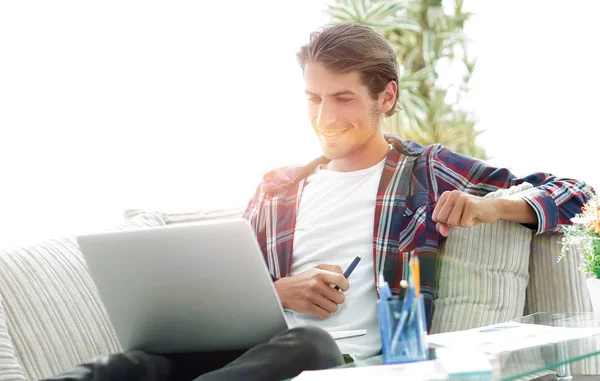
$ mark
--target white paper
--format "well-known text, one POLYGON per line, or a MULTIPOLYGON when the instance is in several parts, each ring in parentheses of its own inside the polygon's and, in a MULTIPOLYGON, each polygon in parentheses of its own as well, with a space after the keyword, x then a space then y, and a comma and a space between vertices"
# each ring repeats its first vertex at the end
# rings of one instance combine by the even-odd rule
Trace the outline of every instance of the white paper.
POLYGON ((498 354, 526 348, 534 347, 576 339, 589 337, 600 334, 600 328, 581 328, 561 327, 511 322, 507 322, 468 330, 430 335, 427 338, 428 343, 435 346, 454 347, 452 348, 462 347, 475 348, 489 354, 498 354))
POLYGON ((361 336, 365 335, 367 332, 366 328, 362 330, 358 330, 336 331, 327 331, 331 337, 335 340, 337 340, 349 338, 361 336))

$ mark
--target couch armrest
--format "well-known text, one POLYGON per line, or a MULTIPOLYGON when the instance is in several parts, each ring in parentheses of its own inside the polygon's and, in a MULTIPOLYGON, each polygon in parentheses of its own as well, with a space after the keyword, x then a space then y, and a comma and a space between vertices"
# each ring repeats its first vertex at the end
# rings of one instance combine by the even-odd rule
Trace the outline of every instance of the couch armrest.
MULTIPOLYGON (((531 243, 531 253, 529 265, 530 280, 526 292, 525 314, 530 314, 538 312, 592 312, 592 307, 585 280, 585 276, 579 269, 581 262, 581 250, 575 246, 571 246, 567 255, 557 263, 562 246, 560 235, 547 233, 533 236, 531 243)), ((594 357, 572 364, 571 368, 572 374, 600 374, 600 360, 594 357)))
POLYGON ((578 247, 571 247, 569 252, 560 262, 556 262, 559 257, 562 245, 560 241, 562 236, 555 234, 543 234, 532 237, 530 261, 529 265, 530 279, 527 289, 525 311, 526 315, 538 312, 591 312, 592 308, 585 280, 585 276, 579 269, 581 262, 580 256, 581 252, 578 247))
MULTIPOLYGON (((430 333, 436 333, 461 330, 498 323, 523 316, 526 288, 528 281, 529 260, 532 232, 521 224, 508 221, 498 221, 491 224, 483 224, 468 229, 453 227, 444 243, 439 247, 436 274, 436 285, 434 295, 434 306, 430 333)), ((486 198, 504 197, 514 195, 532 188, 532 184, 525 183, 506 189, 501 189, 486 195, 486 198)))

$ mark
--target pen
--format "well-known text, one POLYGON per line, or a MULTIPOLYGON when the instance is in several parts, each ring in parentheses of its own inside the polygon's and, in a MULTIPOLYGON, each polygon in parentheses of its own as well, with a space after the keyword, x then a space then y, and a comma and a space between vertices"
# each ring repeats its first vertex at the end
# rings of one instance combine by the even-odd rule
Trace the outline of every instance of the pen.
MULTIPOLYGON (((391 341, 392 336, 393 332, 391 330, 393 317, 391 315, 388 311, 390 307, 389 302, 392 298, 392 294, 389 285, 385 280, 383 274, 379 274, 377 286, 379 297, 379 303, 383 305, 383 311, 378 311, 380 323, 380 325, 383 320, 383 324, 379 327, 381 327, 381 332, 382 338, 388 345, 391 341)), ((378 305, 378 309, 380 308, 378 305)))
POLYGON ((379 295, 379 299, 386 301, 392 298, 391 289, 390 291, 389 285, 385 280, 382 274, 381 275, 380 273, 377 287, 378 289, 379 295))
MULTIPOLYGON (((343 275, 347 280, 356 267, 361 258, 360 256, 356 256, 354 259, 346 269, 343 274, 343 275)), ((335 286, 335 289, 338 290, 341 288, 339 286, 335 286)))
POLYGON ((420 294, 420 263, 418 257, 418 256, 413 253, 409 262, 409 263, 411 270, 412 280, 414 285, 415 291, 415 297, 418 297, 420 294))
POLYGON ((400 318, 392 339, 391 346, 391 352, 396 354, 396 349, 399 341, 401 340, 402 332, 406 323, 408 316, 412 306, 412 302, 415 294, 415 290, 413 286, 409 285, 406 298, 403 301, 402 309, 400 318))
MULTIPOLYGON (((420 294, 420 264, 418 256, 413 251, 409 262, 413 283, 415 290, 415 298, 419 298, 420 294)), ((419 319, 419 314, 415 313, 411 313, 407 323, 409 327, 414 327, 414 319, 419 319)), ((422 348, 422 338, 420 330, 415 336, 416 348, 422 348)), ((415 309, 419 309, 420 305, 418 301, 415 309)), ((418 323, 415 329, 419 330, 418 329, 418 323)))

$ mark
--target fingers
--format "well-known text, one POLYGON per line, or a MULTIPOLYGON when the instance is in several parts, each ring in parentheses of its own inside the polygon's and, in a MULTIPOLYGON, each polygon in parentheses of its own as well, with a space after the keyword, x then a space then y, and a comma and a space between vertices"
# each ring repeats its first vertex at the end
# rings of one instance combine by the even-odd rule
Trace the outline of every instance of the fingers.
POLYGON ((451 226, 460 226, 460 222, 463 216, 463 209, 466 202, 466 198, 460 196, 464 195, 459 191, 446 191, 441 196, 432 214, 432 219, 436 224, 436 229, 442 236, 447 237, 451 226))
POLYGON ((478 211, 477 208, 475 204, 469 202, 465 206, 461 219, 460 224, 460 226, 467 227, 471 227, 477 224, 478 211))
POLYGON ((312 286, 312 291, 308 298, 308 302, 311 304, 308 308, 308 312, 323 319, 328 318, 330 314, 338 311, 339 307, 338 305, 344 302, 345 298, 343 293, 332 288, 327 284, 322 281, 312 286))
POLYGON ((452 192, 445 191, 441 196, 433 212, 432 217, 433 221, 438 222, 447 223, 451 212, 454 207, 454 205, 460 196, 461 192, 457 191, 450 191, 452 192))
POLYGON ((307 310, 308 313, 316 316, 322 319, 326 319, 330 317, 331 313, 322 308, 318 305, 311 303, 307 310))
POLYGON ((328 271, 324 270, 320 274, 321 279, 327 284, 331 285, 332 284, 339 287, 343 291, 347 291, 349 287, 349 281, 341 274, 328 271))
MULTIPOLYGON (((455 190, 456 191, 444 192, 441 196, 432 214, 432 221, 444 224, 450 227, 454 226, 471 227, 475 225, 480 212, 479 204, 481 203, 480 198, 455 190)), ((436 227, 440 231, 440 226, 436 227)))
POLYGON ((343 279, 344 282, 340 282, 346 289, 349 287, 347 279, 343 277, 343 275, 333 273, 323 270, 323 272, 317 275, 317 276, 307 289, 309 293, 307 295, 309 299, 314 300, 320 296, 324 297, 336 304, 342 304, 345 300, 345 295, 341 292, 331 287, 331 284, 338 279, 343 279))
POLYGON ((341 267, 336 265, 325 264, 321 264, 317 266, 316 267, 316 268, 340 274, 343 274, 343 271, 341 267))
POLYGON ((441 223, 438 222, 436 225, 436 229, 442 236, 447 237, 449 233, 449 227, 447 224, 441 223))
MULTIPOLYGON (((283 306, 299 313, 307 313, 325 319, 329 317, 331 313, 338 311, 338 305, 345 301, 345 297, 343 293, 331 287, 333 284, 338 285, 346 291, 349 286, 348 280, 340 273, 318 268, 312 268, 300 274, 287 277, 278 280, 274 283, 277 294, 283 306)), ((327 269, 336 270, 335 266, 327 265, 327 269)))
POLYGON ((439 222, 439 215, 441 210, 444 206, 446 202, 449 197, 451 192, 445 191, 447 192, 443 192, 438 201, 432 214, 432 220, 435 222, 439 222))
POLYGON ((337 312, 338 308, 338 304, 335 303, 324 296, 319 294, 313 294, 313 297, 309 300, 313 302, 313 303, 329 313, 332 313, 337 312))
POLYGON ((345 295, 340 291, 334 289, 327 285, 328 284, 323 283, 323 287, 319 288, 318 292, 319 291, 321 295, 322 295, 333 302, 337 304, 342 304, 345 300, 345 295))
POLYGON ((322 264, 315 267, 317 270, 315 275, 314 269, 311 276, 312 281, 309 287, 305 289, 305 300, 303 310, 322 319, 326 319, 333 313, 338 311, 339 305, 345 301, 345 297, 343 293, 331 287, 333 285, 339 286, 341 290, 346 291, 349 287, 349 282, 343 275, 343 271, 339 266, 326 264, 322 264))
MULTIPOLYGON (((467 197, 460 197, 459 195, 456 199, 448 216, 446 224, 450 226, 460 226, 461 220, 463 213, 464 208, 467 201, 467 197)), ((448 205, 448 203, 445 204, 448 205)))

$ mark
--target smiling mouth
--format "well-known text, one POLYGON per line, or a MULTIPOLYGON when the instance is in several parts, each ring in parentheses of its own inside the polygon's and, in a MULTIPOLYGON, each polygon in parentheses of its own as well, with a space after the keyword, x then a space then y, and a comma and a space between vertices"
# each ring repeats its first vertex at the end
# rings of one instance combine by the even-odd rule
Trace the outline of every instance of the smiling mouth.
POLYGON ((322 135, 326 136, 327 137, 334 137, 340 135, 345 132, 347 131, 345 130, 341 131, 335 132, 328 132, 320 131, 322 135))

